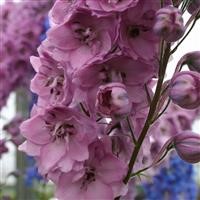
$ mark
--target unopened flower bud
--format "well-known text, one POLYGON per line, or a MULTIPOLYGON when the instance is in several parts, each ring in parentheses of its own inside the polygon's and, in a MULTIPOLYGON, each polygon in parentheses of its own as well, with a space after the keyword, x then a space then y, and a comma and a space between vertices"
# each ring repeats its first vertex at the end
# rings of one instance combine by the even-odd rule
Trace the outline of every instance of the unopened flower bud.
POLYGON ((173 102, 183 108, 188 109, 194 109, 200 106, 200 74, 196 72, 186 71, 178 73, 172 78, 169 91, 169 96, 173 102))
POLYGON ((126 89, 125 85, 124 85, 120 83, 111 83, 101 86, 100 87, 97 96, 96 106, 98 111, 103 114, 109 116, 120 116, 127 115, 131 110, 132 105, 129 99, 126 89))
POLYGON ((187 10, 190 14, 194 13, 196 11, 200 8, 200 0, 190 0, 187 10))
POLYGON ((196 163, 200 162, 200 135, 194 133, 190 131, 185 131, 175 136, 173 142, 174 142, 174 146, 177 152, 181 159, 182 159, 187 162, 192 163, 196 163))
POLYGON ((185 55, 184 55, 182 59, 183 59, 184 64, 187 64, 189 69, 192 71, 195 71, 200 73, 200 51, 194 51, 189 53, 188 53, 185 55))
POLYGON ((156 14, 156 21, 154 25, 153 29, 156 34, 161 37, 168 42, 172 42, 176 41, 181 38, 184 34, 185 30, 182 17, 181 12, 180 10, 172 6, 166 6, 168 7, 161 8, 156 14))

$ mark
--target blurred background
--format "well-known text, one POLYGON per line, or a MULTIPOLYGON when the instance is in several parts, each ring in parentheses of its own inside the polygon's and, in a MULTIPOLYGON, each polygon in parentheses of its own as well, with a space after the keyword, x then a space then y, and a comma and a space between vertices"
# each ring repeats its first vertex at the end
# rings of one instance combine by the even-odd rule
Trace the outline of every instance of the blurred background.
MULTIPOLYGON (((0 71, 0 164, 0 200, 48 200, 53 199, 53 186, 45 181, 38 173, 33 159, 18 151, 17 147, 23 140, 19 133, 19 125, 24 119, 28 118, 31 108, 38 98, 29 91, 29 83, 34 74, 34 72, 30 64, 29 59, 30 55, 37 55, 37 48, 41 42, 45 38, 45 34, 49 27, 48 11, 53 4, 54 0, 8 0, 0 0, 0 71)), ((170 154, 169 161, 166 165, 162 165, 154 174, 153 178, 148 177, 137 186, 137 194, 135 199, 160 200, 164 199, 177 200, 181 199, 186 200, 195 200, 200 199, 200 164, 191 165, 181 161, 175 154, 170 154)), ((178 61, 185 53, 200 49, 199 39, 200 27, 200 21, 196 26, 172 58, 169 64, 166 78, 170 78, 178 61)), ((200 132, 200 120, 196 119, 193 123, 192 128, 195 132, 200 132)), ((189 19, 189 15, 185 14, 185 20, 189 19)))

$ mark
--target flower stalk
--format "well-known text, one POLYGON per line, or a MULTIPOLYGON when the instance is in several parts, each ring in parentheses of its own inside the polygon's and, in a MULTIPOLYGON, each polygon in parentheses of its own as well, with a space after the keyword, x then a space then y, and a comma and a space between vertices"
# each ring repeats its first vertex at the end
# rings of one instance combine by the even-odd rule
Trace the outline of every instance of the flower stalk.
POLYGON ((166 71, 167 65, 170 55, 170 49, 171 45, 169 42, 166 46, 166 47, 163 58, 162 64, 159 69, 159 77, 158 82, 156 88, 155 94, 153 98, 145 124, 142 131, 141 132, 136 145, 132 153, 131 159, 130 160, 127 174, 125 178, 124 179, 124 183, 127 184, 131 176, 132 170, 134 165, 143 142, 147 134, 151 124, 152 124, 152 120, 154 116, 156 110, 157 104, 160 98, 160 94, 162 89, 162 85, 164 80, 164 76, 166 71))

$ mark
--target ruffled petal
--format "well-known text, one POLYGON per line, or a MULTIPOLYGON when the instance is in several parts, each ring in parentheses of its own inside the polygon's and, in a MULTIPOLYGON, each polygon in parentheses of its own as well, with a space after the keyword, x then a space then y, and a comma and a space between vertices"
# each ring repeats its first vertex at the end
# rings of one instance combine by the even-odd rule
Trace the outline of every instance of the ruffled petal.
POLYGON ((50 142, 51 136, 48 132, 48 131, 45 126, 47 125, 45 123, 41 116, 36 116, 32 118, 23 122, 20 127, 21 133, 23 136, 32 142, 39 145, 43 145, 46 144, 50 142))
POLYGON ((46 145, 41 149, 40 164, 39 163, 40 168, 40 172, 43 174, 47 173, 64 155, 66 151, 66 147, 65 142, 60 141, 59 143, 56 142, 50 143, 46 145))

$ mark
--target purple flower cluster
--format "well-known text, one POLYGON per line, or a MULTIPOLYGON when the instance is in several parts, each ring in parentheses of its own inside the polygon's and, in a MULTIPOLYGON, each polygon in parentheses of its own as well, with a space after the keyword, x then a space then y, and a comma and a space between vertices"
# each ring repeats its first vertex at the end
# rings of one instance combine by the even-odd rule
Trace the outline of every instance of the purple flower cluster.
POLYGON ((43 30, 42 25, 45 16, 49 7, 52 3, 52 1, 45 0, 35 1, 24 1, 18 4, 9 1, 4 4, 6 5, 1 5, 0 22, 0 38, 1 42, 0 51, 0 78, 1 82, 0 87, 0 110, 6 103, 6 101, 10 93, 18 87, 23 86, 27 86, 31 77, 33 71, 30 65, 29 58, 31 55, 36 54, 36 49, 39 44, 39 37, 43 30))
MULTIPOLYGON (((172 41, 179 39, 182 35, 178 34, 176 30, 184 30, 180 11, 169 5, 171 1, 165 1, 164 6, 167 6, 163 13, 169 17, 166 23, 170 30, 166 29, 168 38, 163 34, 163 26, 159 26, 162 30, 158 35, 155 29, 159 20, 163 21, 163 17, 158 17, 162 12, 160 0, 126 0, 122 1, 112 0, 107 1, 77 0, 71 1, 57 0, 50 12, 51 26, 46 38, 38 49, 39 57, 31 56, 31 62, 36 73, 31 82, 31 90, 38 95, 38 101, 31 112, 31 118, 25 121, 21 126, 22 135, 27 139, 19 148, 36 159, 39 171, 42 175, 56 184, 56 197, 61 200, 74 199, 102 199, 111 200, 120 196, 126 196, 128 189, 128 185, 124 184, 124 179, 127 173, 129 160, 134 149, 138 148, 138 142, 146 120, 153 94, 152 88, 154 84, 154 78, 158 78, 159 64, 159 47, 161 38, 172 41)), ((159 140, 154 131, 150 132, 144 139, 143 144, 134 163, 133 170, 137 171, 152 162, 153 147, 152 136, 155 140, 159 140)), ((186 126, 188 121, 181 118, 180 123, 186 126)), ((173 89, 171 81, 167 88, 173 89)))

